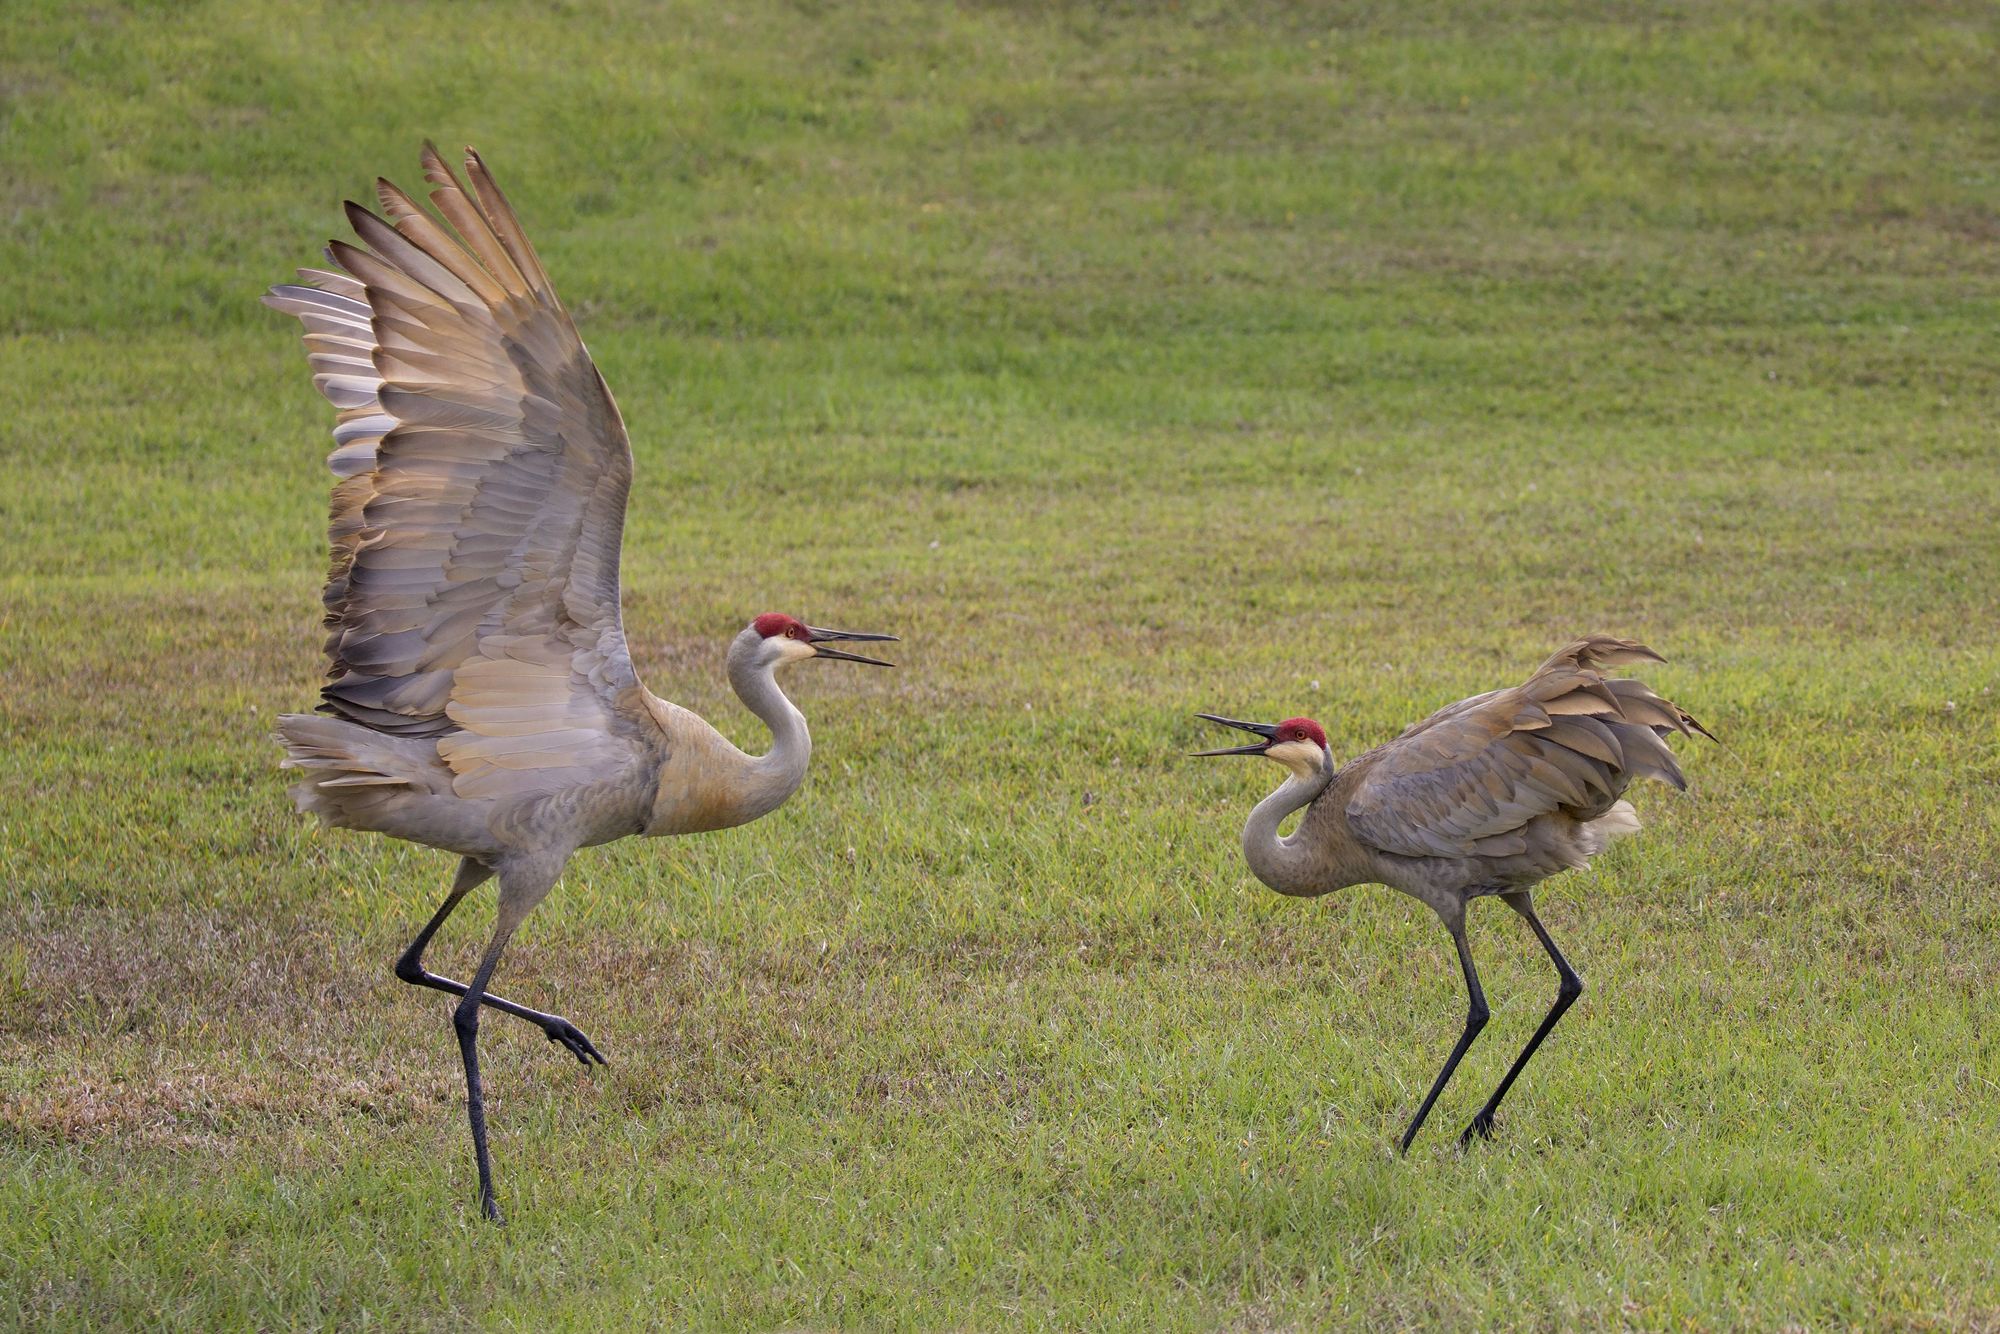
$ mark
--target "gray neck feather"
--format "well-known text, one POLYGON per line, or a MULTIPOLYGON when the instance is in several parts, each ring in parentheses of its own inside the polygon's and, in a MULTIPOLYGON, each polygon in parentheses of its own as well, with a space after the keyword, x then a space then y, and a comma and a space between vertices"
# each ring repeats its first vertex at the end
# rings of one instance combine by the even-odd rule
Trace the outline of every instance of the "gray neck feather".
POLYGON ((747 708, 770 729, 774 741, 768 753, 748 759, 740 794, 741 821, 756 819, 782 805, 803 781, 811 754, 811 742, 805 718, 780 689, 775 679, 775 663, 761 660, 764 640, 752 629, 745 630, 732 645, 727 663, 730 684, 747 708))
POLYGON ((1327 787, 1335 773, 1329 763, 1309 779, 1290 774, 1284 783, 1254 808, 1243 829, 1242 842, 1246 860, 1255 877, 1272 889, 1288 895, 1320 894, 1330 888, 1318 871, 1313 851, 1302 843, 1297 830, 1291 837, 1279 837, 1279 826, 1288 815, 1314 801, 1327 787))

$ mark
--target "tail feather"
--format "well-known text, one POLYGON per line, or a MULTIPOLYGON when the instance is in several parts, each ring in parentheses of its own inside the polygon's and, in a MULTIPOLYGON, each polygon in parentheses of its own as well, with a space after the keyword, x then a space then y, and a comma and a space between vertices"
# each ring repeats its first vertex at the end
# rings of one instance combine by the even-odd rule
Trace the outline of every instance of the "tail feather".
POLYGON ((1595 856, 1613 841, 1638 833, 1642 826, 1638 813, 1629 801, 1621 800, 1612 805, 1603 815, 1585 825, 1584 829, 1592 845, 1588 850, 1589 855, 1595 856))
POLYGON ((1639 642, 1595 634, 1575 641, 1550 656, 1522 688, 1528 702, 1515 726, 1543 732, 1547 740, 1606 766, 1619 779, 1615 790, 1622 790, 1625 778, 1652 778, 1684 791, 1686 782, 1673 753, 1663 742, 1670 734, 1699 734, 1714 741, 1713 734, 1679 706, 1657 694, 1637 678, 1604 676, 1600 667, 1665 660, 1639 642))
POLYGON ((319 815, 326 823, 346 827, 374 827, 370 814, 384 797, 398 790, 433 791, 436 785, 421 756, 410 751, 410 742, 386 736, 338 718, 316 714, 292 714, 279 717, 277 739, 284 745, 287 757, 280 767, 300 771, 301 779, 288 790, 298 810, 319 815))
POLYGON ((1590 670, 1604 667, 1645 663, 1664 663, 1665 659, 1655 651, 1638 641, 1597 634, 1579 638, 1555 652, 1540 667, 1537 674, 1564 666, 1590 670))

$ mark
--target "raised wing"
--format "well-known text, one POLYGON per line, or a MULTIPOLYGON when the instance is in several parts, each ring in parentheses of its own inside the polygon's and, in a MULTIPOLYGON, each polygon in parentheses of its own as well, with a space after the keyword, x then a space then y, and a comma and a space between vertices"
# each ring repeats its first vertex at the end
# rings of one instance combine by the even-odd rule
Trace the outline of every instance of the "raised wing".
POLYGON ((1671 732, 1706 732, 1692 717, 1632 679, 1607 678, 1597 667, 1664 660, 1637 642, 1596 635, 1571 643, 1548 659, 1524 685, 1462 700, 1415 725, 1373 755, 1345 810, 1349 828, 1360 841, 1387 852, 1408 856, 1499 856, 1526 850, 1520 831, 1532 818, 1560 810, 1586 821, 1606 812, 1632 780, 1649 776, 1684 790, 1685 781, 1662 737, 1671 732))
POLYGON ((619 615, 618 555, 633 460, 619 412, 510 207, 475 152, 466 152, 469 194, 428 144, 422 158, 434 204, 456 236, 385 179, 377 184, 385 220, 350 201, 346 212, 365 248, 334 240, 326 253, 340 271, 300 270, 307 284, 274 286, 264 301, 301 319, 316 387, 339 411, 329 465, 337 476, 330 522, 332 562, 325 593, 328 669, 321 710, 388 734, 435 737, 463 797, 530 791, 574 781, 573 770, 623 759, 631 725, 647 726, 619 615))

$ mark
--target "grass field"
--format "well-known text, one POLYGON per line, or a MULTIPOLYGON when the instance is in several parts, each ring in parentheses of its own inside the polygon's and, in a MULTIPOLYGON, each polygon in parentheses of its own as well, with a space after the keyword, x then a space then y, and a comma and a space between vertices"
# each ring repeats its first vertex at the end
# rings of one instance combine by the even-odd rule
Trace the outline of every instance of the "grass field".
MULTIPOLYGON (((18 1326, 932 1328, 2000 1327, 2000 613, 2000 23, 1983 3, 927 6, 691 1, 663 6, 8 5, 0 36, 0 1254, 0 1323, 18 1326), (899 671, 802 670, 793 683, 819 745, 808 784, 779 814, 734 833, 586 852, 509 952, 499 989, 577 1020, 613 1062, 589 1076, 518 1023, 484 1029, 505 1232, 478 1222, 447 1001, 395 983, 389 965, 449 881, 445 855, 312 828, 284 800, 270 721, 314 698, 327 423, 289 322, 255 304, 383 173, 410 184, 422 138, 479 144, 514 199, 624 408, 639 460, 626 541, 626 621, 647 683, 760 746, 720 669, 727 637, 765 609, 902 634, 899 671), (1380 887, 1287 902, 1250 880, 1236 835, 1271 766, 1189 761, 1198 710, 1318 717, 1349 756, 1452 698, 1515 680, 1581 630, 1641 636, 1673 659, 1646 677, 1725 740, 1683 749, 1693 793, 1637 792, 1648 832, 1542 891, 1543 914, 1590 986, 1503 1110, 1499 1141, 1461 1157, 1454 1138, 1543 1012, 1554 983, 1530 935, 1497 907, 1473 915, 1493 1019, 1407 1161, 1393 1142, 1462 1023, 1461 986, 1435 919, 1380 887)), ((490 912, 483 899, 442 936, 437 967, 468 968, 490 912)))

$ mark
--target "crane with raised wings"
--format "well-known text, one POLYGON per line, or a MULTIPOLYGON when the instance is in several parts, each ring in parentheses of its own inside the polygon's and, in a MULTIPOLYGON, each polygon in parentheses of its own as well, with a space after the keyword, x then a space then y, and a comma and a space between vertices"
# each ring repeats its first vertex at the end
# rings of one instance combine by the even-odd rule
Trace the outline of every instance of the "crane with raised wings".
POLYGON ((331 269, 301 269, 302 284, 274 286, 265 303, 300 319, 315 385, 337 410, 330 530, 332 563, 324 593, 327 671, 318 712, 279 719, 296 805, 334 826, 380 833, 458 854, 461 866, 444 902, 396 963, 399 979, 463 997, 454 1012, 484 1215, 498 1222, 476 1045, 481 1004, 534 1023, 586 1066, 604 1057, 569 1021, 489 994, 486 988, 512 933, 556 883, 573 851, 630 836, 682 834, 737 826, 775 810, 801 785, 812 748, 805 720, 775 682, 777 668, 813 658, 890 665, 832 645, 894 637, 824 629, 776 612, 758 616, 729 645, 726 670, 734 691, 773 734, 767 754, 743 753, 699 716, 649 693, 634 670, 620 618, 619 557, 633 459, 619 411, 512 210, 476 152, 466 150, 467 190, 428 144, 421 161, 440 221, 385 179, 376 183, 382 217, 350 201, 345 210, 361 244, 330 243, 331 269), (433 934, 469 891, 497 876, 497 924, 469 985, 426 971, 422 955, 433 934))

